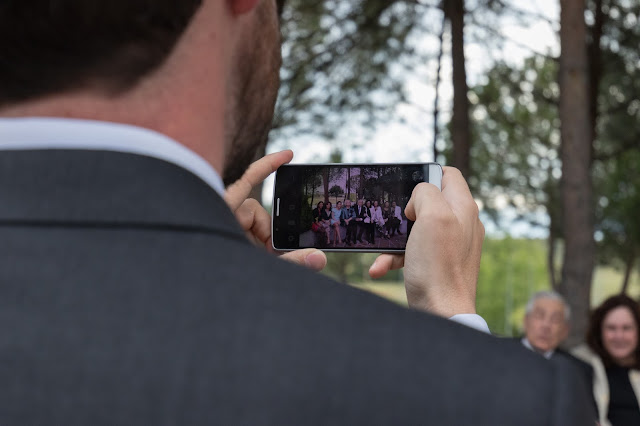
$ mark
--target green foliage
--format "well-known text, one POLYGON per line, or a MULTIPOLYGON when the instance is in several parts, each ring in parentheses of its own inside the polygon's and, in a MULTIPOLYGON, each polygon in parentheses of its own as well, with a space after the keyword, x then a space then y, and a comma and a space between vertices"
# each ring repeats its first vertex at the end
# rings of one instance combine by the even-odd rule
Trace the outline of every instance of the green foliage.
POLYGON ((598 228, 598 235, 601 262, 620 266, 628 262, 635 263, 640 255, 640 222, 637 217, 640 212, 640 150, 630 150, 621 154, 615 160, 610 160, 599 165, 596 173, 599 178, 597 182, 599 196, 597 204, 598 228))
POLYGON ((292 134, 310 133, 331 139, 345 123, 355 123, 367 127, 389 120, 393 115, 395 105, 405 98, 403 68, 420 60, 408 42, 410 33, 417 27, 427 8, 414 1, 340 0, 309 1, 303 0, 287 0, 281 18, 283 41, 283 65, 281 73, 282 84, 274 124, 275 138, 285 138, 292 134))
MULTIPOLYGON (((477 312, 485 318, 493 334, 508 336, 520 335, 526 302, 534 292, 549 289, 546 262, 547 250, 545 240, 507 238, 501 239, 486 238, 484 242, 477 292, 477 312)), ((395 302, 406 306, 406 295, 404 290, 402 270, 392 271, 381 280, 371 280, 368 275, 368 268, 376 258, 377 254, 327 253, 328 264, 323 273, 341 281, 372 291, 395 302)), ((607 297, 620 291, 622 276, 620 272, 610 267, 599 267, 595 270, 592 297, 592 306, 599 304, 607 297)), ((632 278, 628 293, 634 297, 640 296, 640 274, 635 274, 632 278)))
POLYGON ((344 190, 338 185, 333 185, 329 190, 329 195, 333 196, 333 197, 337 198, 344 194, 344 190))
POLYGON ((509 336, 518 335, 520 331, 526 303, 532 293, 549 288, 548 274, 546 264, 546 244, 544 240, 506 239, 485 239, 478 284, 477 299, 477 312, 483 316, 494 334, 509 336))
MULTIPOLYGON (((515 239, 485 239, 478 284, 477 301, 477 312, 484 317, 493 333, 500 335, 512 336, 519 333, 524 313, 524 308, 529 297, 533 292, 548 288, 547 271, 545 262, 546 250, 544 240, 515 239)), ((406 295, 404 291, 402 270, 392 271, 381 280, 371 280, 368 276, 368 269, 378 255, 373 254, 327 253, 328 265, 323 273, 344 282, 373 291, 398 303, 406 305, 406 295)))
POLYGON ((606 9, 609 18, 604 28, 603 41, 602 79, 599 92, 599 119, 597 124, 598 136, 594 148, 594 187, 596 194, 597 237, 600 261, 621 268, 634 265, 640 256, 640 222, 637 215, 640 211, 640 66, 640 50, 640 2, 618 2, 606 9))
POLYGON ((552 216, 552 224, 559 221, 559 198, 558 183, 561 175, 559 123, 557 106, 559 91, 556 81, 557 65, 555 61, 539 57, 527 59, 522 70, 513 69, 504 64, 498 64, 489 71, 486 83, 472 88, 470 94, 473 129, 473 143, 471 151, 473 171, 469 183, 476 196, 483 201, 484 211, 497 221, 499 209, 507 205, 515 209, 519 220, 529 220, 533 225, 544 226, 548 224, 539 222, 541 216, 552 216))
MULTIPOLYGON (((560 141, 558 107, 559 88, 557 82, 557 61, 540 56, 534 56, 526 60, 522 68, 515 68, 499 63, 490 70, 485 81, 470 90, 473 141, 471 151, 473 171, 469 183, 474 195, 482 201, 485 212, 501 227, 508 227, 509 223, 500 223, 500 209, 509 205, 517 214, 516 219, 549 229, 553 241, 562 237, 560 186, 562 167, 560 156, 560 141)), ((601 43, 602 64, 597 101, 597 118, 592 158, 594 197, 596 204, 595 228, 600 262, 620 267, 636 264, 640 254, 640 227, 636 216, 640 208, 640 87, 640 2, 621 2, 615 5, 603 6, 606 16, 601 43)))
MULTIPOLYGON (((351 1, 329 0, 318 1, 288 0, 283 15, 284 54, 283 85, 277 108, 274 137, 285 141, 290 134, 311 133, 331 139, 345 123, 367 126, 393 118, 393 110, 404 98, 404 72, 422 58, 412 55, 411 34, 416 31, 424 31, 425 3, 410 1, 355 0, 351 1)), ((558 105, 557 60, 535 54, 518 69, 499 62, 469 92, 472 122, 471 177, 470 186, 488 214, 498 223, 503 206, 510 206, 519 219, 549 229, 552 241, 562 237, 560 190, 561 173, 558 105)), ((640 250, 640 227, 637 215, 640 208, 640 73, 640 1, 604 2, 605 19, 600 44, 602 55, 598 96, 592 171, 596 208, 596 234, 601 262, 619 267, 637 261, 640 250)), ((494 240, 486 240, 478 296, 478 307, 495 332, 509 334, 519 327, 521 310, 530 292, 549 285, 544 241, 521 243, 507 238, 499 244, 494 240)), ((342 280, 360 282, 367 277, 363 255, 331 255, 328 272, 342 280)), ((500 13, 510 3, 488 0, 468 3, 468 23, 485 25, 490 32, 495 30, 482 14, 482 8, 500 13)), ((331 189, 320 186, 329 178, 320 177, 310 182, 308 195, 329 193, 331 189)), ((588 24, 594 26, 593 1, 589 1, 585 16, 588 24)), ((351 181, 352 190, 360 185, 351 181)))
MULTIPOLYGON (((323 273, 337 280, 351 284, 356 286, 367 285, 373 282, 368 274, 369 267, 372 265, 378 255, 374 253, 327 253, 328 264, 323 273)), ((401 270, 395 270, 388 273, 382 281, 387 282, 394 282, 403 287, 402 281, 403 277, 401 270)))
POLYGON ((306 208, 303 207, 301 213, 301 223, 303 227, 301 231, 302 232, 304 232, 310 229, 311 229, 311 225, 314 220, 313 215, 313 208, 310 207, 306 208))

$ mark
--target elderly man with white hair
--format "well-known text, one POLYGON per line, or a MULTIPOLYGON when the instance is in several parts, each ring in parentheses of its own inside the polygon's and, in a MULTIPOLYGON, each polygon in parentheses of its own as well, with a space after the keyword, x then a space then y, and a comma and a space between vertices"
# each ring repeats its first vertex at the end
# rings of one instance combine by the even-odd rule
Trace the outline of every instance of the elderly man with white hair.
POLYGON ((571 315, 570 307, 562 296, 554 291, 541 291, 532 295, 526 305, 523 327, 524 335, 521 340, 522 345, 531 350, 540 354, 546 358, 551 360, 559 358, 563 358, 570 361, 570 364, 574 365, 579 373, 583 377, 586 388, 590 388, 593 378, 593 370, 591 366, 558 347, 568 336, 570 327, 569 322, 571 315))
POLYGON ((528 348, 541 354, 548 359, 552 357, 561 343, 565 340, 568 335, 569 330, 570 308, 561 295, 553 291, 541 291, 533 295, 527 303, 523 327, 524 333, 522 340, 522 344, 528 348))

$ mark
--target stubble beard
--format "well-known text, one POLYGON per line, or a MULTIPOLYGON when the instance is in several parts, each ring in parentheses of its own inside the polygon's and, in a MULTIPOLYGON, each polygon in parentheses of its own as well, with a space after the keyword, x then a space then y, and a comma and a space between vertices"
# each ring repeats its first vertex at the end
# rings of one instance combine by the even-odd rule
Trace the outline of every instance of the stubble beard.
POLYGON ((279 72, 281 61, 279 28, 275 6, 271 0, 264 0, 255 11, 255 22, 250 36, 242 42, 235 59, 235 75, 231 76, 225 120, 225 133, 226 151, 223 178, 224 184, 228 185, 239 179, 254 159, 257 151, 266 146, 269 132, 271 128, 279 84, 279 72))

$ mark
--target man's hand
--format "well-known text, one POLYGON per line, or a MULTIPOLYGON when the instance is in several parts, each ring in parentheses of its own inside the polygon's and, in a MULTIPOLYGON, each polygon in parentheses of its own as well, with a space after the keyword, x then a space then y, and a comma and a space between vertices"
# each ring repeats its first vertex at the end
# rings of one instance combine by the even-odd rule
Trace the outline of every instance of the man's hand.
POLYGON ((416 186, 405 211, 406 217, 414 222, 404 255, 380 255, 371 267, 369 273, 374 278, 378 278, 386 274, 389 270, 404 267, 405 284, 409 306, 431 312, 446 317, 464 313, 475 313, 476 288, 484 233, 484 228, 478 217, 478 208, 471 195, 465 180, 457 169, 445 166, 441 193, 433 184, 423 183, 416 186))
MULTIPOLYGON (((293 151, 287 150, 268 155, 252 163, 240 179, 226 188, 225 200, 241 226, 245 231, 249 239, 257 245, 264 247, 268 252, 273 252, 271 241, 271 218, 269 214, 257 200, 248 197, 253 187, 263 182, 270 174, 274 172, 282 165, 290 162, 293 157, 293 151)), ((302 249, 283 254, 282 258, 318 271, 324 268, 327 262, 326 256, 322 251, 315 249, 302 249)))

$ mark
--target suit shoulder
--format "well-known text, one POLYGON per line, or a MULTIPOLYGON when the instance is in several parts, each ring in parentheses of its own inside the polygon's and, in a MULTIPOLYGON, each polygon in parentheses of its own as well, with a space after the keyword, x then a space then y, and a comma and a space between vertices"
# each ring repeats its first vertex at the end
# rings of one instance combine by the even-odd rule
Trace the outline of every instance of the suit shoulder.
POLYGON ((557 355, 571 362, 580 367, 585 369, 592 370, 592 368, 591 364, 567 351, 560 349, 556 350, 557 355))

